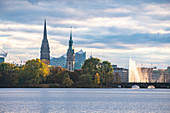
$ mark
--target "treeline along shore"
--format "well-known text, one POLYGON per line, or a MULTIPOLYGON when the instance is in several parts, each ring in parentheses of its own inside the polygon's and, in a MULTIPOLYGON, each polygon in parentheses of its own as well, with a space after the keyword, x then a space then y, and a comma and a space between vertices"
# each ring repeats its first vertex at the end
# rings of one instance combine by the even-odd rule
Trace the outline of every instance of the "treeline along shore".
POLYGON ((76 70, 73 72, 68 71, 68 70, 61 67, 53 66, 49 66, 44 63, 39 59, 33 59, 26 62, 26 64, 20 67, 10 63, 0 63, 0 87, 3 88, 16 88, 31 88, 35 87, 40 88, 88 88, 107 88, 112 86, 113 88, 113 84, 121 83, 121 79, 119 73, 113 74, 113 69, 110 62, 106 61, 101 62, 101 60, 97 58, 93 58, 86 59, 83 65, 81 70, 76 70))
POLYGON ((121 83, 121 76, 117 73, 113 74, 113 69, 110 62, 106 61, 101 62, 101 60, 97 58, 93 58, 86 59, 83 65, 81 70, 76 70, 73 72, 68 71, 68 70, 61 67, 53 66, 49 66, 44 63, 39 59, 34 59, 27 61, 25 65, 21 66, 15 66, 14 64, 8 63, 0 63, 0 88, 117 88, 121 86, 123 88, 130 88, 134 85, 138 85, 142 88, 146 88, 150 85, 154 85, 157 88, 170 88, 170 83, 121 83))

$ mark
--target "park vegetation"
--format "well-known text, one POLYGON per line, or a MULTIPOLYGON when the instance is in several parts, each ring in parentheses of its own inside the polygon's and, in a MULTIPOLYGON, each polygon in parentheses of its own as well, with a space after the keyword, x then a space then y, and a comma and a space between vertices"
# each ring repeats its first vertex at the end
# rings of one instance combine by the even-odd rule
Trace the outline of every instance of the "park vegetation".
POLYGON ((90 59, 86 59, 83 65, 81 70, 76 70, 73 72, 69 72, 68 70, 61 67, 53 66, 48 66, 39 59, 33 59, 26 62, 26 64, 20 67, 13 65, 15 64, 5 63, 0 63, 0 87, 108 87, 116 83, 120 83, 121 81, 120 75, 117 73, 118 74, 113 74, 113 69, 110 62, 106 61, 101 62, 101 60, 97 58, 88 58, 90 59))

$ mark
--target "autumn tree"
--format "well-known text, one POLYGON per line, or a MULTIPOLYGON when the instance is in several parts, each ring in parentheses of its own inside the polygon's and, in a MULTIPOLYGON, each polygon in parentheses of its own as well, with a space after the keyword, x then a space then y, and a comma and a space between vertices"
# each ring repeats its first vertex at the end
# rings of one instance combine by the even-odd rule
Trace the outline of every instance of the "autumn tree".
POLYGON ((28 84, 32 84, 36 85, 34 84, 39 84, 40 82, 45 81, 46 76, 50 73, 49 72, 48 66, 39 59, 34 59, 27 61, 24 68, 24 76, 26 80, 26 83, 28 84))
POLYGON ((98 73, 96 73, 94 81, 95 85, 101 84, 100 83, 100 77, 98 73))
POLYGON ((48 77, 47 75, 47 81, 45 82, 50 83, 54 83, 52 84, 57 83, 62 83, 63 81, 62 80, 63 76, 66 72, 66 69, 64 69, 61 67, 56 66, 52 66, 51 68, 50 66, 50 73, 48 77))

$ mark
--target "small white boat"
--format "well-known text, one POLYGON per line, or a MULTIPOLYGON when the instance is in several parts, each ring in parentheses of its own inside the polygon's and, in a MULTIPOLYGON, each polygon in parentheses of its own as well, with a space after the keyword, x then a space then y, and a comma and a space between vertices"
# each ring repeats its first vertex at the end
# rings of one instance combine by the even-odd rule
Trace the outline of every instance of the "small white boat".
POLYGON ((150 89, 154 89, 155 87, 156 86, 150 85, 146 88, 150 89))
POLYGON ((137 85, 134 85, 130 88, 134 89, 138 89, 141 88, 137 85))

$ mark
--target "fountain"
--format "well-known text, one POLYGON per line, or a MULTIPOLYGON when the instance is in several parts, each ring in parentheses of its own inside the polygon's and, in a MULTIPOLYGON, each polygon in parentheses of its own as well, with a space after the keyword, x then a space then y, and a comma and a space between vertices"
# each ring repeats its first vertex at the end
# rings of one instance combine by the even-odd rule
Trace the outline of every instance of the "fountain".
POLYGON ((136 66, 136 62, 134 61, 130 58, 129 61, 129 82, 143 82, 144 83, 149 82, 149 73, 151 69, 152 68, 144 68, 138 67, 136 66))

